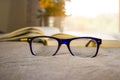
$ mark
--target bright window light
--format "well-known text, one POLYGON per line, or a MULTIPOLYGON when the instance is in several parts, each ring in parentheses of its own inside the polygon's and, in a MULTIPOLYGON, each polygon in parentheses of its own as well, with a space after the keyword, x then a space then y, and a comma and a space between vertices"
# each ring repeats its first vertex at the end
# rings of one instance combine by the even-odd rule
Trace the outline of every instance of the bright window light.
POLYGON ((65 10, 66 8, 66 15, 70 15, 66 17, 65 18, 63 21, 62 26, 64 31, 73 31, 77 32, 77 31, 79 32, 84 31, 106 33, 116 33, 120 32, 119 21, 119 0, 72 0, 70 1, 66 1, 65 10))
POLYGON ((66 4, 65 9, 66 7, 66 13, 67 15, 78 16, 83 16, 92 17, 96 16, 100 14, 109 14, 118 13, 119 11, 119 0, 71 0, 71 2, 68 2, 67 0, 66 4))

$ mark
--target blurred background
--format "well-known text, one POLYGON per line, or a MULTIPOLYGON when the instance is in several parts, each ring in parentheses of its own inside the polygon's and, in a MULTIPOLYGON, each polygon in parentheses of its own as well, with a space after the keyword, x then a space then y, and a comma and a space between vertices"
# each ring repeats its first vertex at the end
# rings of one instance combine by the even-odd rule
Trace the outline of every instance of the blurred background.
POLYGON ((13 31, 17 29, 30 26, 49 27, 54 27, 58 28, 61 32, 68 32, 66 33, 75 32, 88 32, 107 33, 120 33, 119 16, 119 0, 0 0, 0 31, 5 33, 13 31))

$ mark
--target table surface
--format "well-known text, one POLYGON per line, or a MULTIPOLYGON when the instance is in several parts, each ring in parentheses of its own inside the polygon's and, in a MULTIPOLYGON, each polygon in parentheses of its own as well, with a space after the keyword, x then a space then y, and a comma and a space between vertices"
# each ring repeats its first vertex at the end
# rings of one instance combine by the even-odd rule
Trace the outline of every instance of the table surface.
POLYGON ((64 48, 61 47, 60 51, 59 51, 58 55, 54 56, 44 57, 46 56, 35 56, 31 55, 29 48, 29 46, 27 42, 0 42, 0 80, 120 80, 120 48, 101 48, 97 57, 93 58, 83 58, 76 56, 72 56, 68 53, 70 52, 64 48))

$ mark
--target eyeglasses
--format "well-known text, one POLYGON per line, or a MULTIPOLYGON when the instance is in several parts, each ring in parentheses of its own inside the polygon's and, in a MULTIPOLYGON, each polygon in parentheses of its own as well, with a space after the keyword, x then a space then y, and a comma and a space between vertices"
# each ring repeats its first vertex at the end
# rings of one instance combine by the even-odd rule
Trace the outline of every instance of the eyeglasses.
POLYGON ((49 55, 55 56, 59 50, 62 44, 65 44, 67 47, 71 55, 74 56, 89 57, 96 57, 98 53, 99 48, 102 41, 101 39, 92 37, 78 37, 66 39, 63 39, 50 36, 34 36, 36 37, 32 37, 28 38, 28 42, 30 46, 30 50, 32 54, 32 55, 47 56, 51 56, 49 55))

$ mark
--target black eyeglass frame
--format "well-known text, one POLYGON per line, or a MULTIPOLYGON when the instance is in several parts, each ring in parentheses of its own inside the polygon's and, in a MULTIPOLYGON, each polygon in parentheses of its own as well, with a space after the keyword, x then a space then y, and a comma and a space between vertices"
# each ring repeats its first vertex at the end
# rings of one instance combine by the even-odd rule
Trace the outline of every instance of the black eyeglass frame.
POLYGON ((90 41, 86 44, 86 48, 92 40, 96 42, 97 44, 96 53, 91 57, 96 57, 98 53, 100 46, 102 42, 102 39, 97 38, 93 37, 78 37, 66 39, 62 39, 50 36, 36 36, 34 37, 29 37, 27 40, 29 44, 31 53, 33 54, 31 55, 35 55, 32 49, 32 41, 36 38, 41 38, 45 37, 46 38, 50 38, 55 39, 58 43, 58 47, 54 54, 51 56, 55 56, 59 50, 62 44, 68 45, 67 46, 67 47, 72 56, 75 56, 73 52, 71 51, 70 47, 70 43, 72 40, 79 39, 90 39, 90 41))

